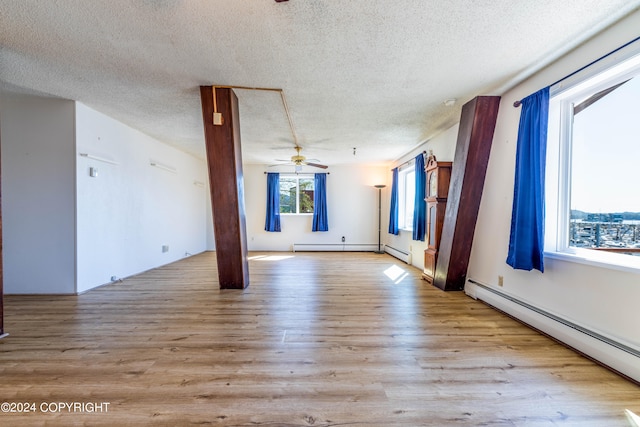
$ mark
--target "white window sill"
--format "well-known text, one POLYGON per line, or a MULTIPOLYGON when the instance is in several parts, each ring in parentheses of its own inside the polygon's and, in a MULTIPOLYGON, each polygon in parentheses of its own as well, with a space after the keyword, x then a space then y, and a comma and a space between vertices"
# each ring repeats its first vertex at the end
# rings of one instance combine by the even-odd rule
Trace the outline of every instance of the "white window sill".
POLYGON ((545 258, 555 259, 609 269, 634 273, 640 273, 640 256, 635 256, 619 254, 609 253, 602 251, 575 248, 577 249, 571 249, 571 252, 544 252, 545 258))

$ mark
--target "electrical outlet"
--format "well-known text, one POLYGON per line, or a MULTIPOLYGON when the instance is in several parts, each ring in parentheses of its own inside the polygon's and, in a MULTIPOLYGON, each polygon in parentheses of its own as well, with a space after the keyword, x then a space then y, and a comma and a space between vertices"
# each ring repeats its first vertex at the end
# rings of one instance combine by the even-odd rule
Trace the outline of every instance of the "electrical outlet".
POLYGON ((503 287, 504 284, 504 280, 503 276, 499 275, 498 278, 498 286, 503 287))
POLYGON ((345 236, 342 236, 341 240, 343 241, 341 242, 345 242, 346 238, 345 240, 345 236))
POLYGON ((169 251, 169 246, 167 245, 162 245, 162 253, 165 253, 169 251))

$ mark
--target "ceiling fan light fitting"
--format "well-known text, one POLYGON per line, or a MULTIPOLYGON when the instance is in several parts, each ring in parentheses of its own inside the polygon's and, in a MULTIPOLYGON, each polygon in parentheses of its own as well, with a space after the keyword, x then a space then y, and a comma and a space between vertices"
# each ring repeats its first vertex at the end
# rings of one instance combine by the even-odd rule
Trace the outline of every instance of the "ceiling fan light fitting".
MULTIPOLYGON (((320 164, 307 161, 306 157, 300 154, 302 147, 296 145, 295 148, 297 154, 292 156, 291 157, 289 163, 295 166, 295 172, 297 173, 301 171, 303 165, 324 169, 328 169, 328 166, 320 164)), ((279 159, 275 161, 280 161, 279 159)), ((313 161, 314 159, 310 159, 313 161)))

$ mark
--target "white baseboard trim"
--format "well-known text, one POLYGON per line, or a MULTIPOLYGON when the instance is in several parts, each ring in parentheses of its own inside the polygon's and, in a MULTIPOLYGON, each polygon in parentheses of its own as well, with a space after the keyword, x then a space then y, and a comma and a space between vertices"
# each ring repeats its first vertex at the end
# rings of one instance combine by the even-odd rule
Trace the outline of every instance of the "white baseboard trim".
POLYGON ((472 279, 468 279, 464 291, 473 298, 478 299, 497 309, 554 338, 588 357, 633 380, 640 383, 640 349, 592 330, 546 311, 480 282, 472 279))
POLYGON ((390 246, 384 246, 384 251, 394 257, 408 264, 411 264, 411 253, 406 252, 390 246))
POLYGON ((314 244, 294 243, 292 246, 292 252, 314 251, 349 252, 373 252, 378 250, 378 244, 348 244, 344 243, 328 244, 314 244))

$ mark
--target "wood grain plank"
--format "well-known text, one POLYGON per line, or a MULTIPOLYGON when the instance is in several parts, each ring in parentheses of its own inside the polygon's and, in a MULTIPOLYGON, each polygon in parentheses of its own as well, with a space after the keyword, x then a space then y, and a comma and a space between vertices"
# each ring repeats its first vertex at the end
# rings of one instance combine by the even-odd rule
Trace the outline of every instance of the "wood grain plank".
POLYGON ((214 253, 204 253, 77 296, 6 296, 5 319, 13 334, 0 342, 0 400, 10 402, 110 402, 109 413, 60 413, 0 414, 0 424, 16 426, 47 425, 110 425, 330 426, 343 425, 374 426, 629 426, 624 409, 640 413, 640 387, 462 293, 445 293, 421 280, 421 272, 386 255, 363 253, 313 253, 277 254, 267 253, 249 254, 252 286, 243 291, 218 289, 214 253), (388 272, 400 269, 407 275, 398 284, 388 272))

